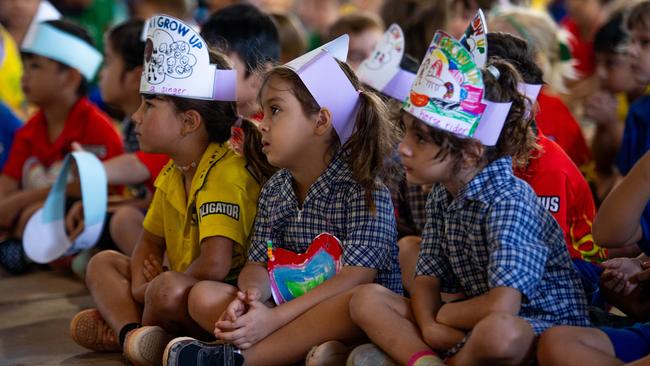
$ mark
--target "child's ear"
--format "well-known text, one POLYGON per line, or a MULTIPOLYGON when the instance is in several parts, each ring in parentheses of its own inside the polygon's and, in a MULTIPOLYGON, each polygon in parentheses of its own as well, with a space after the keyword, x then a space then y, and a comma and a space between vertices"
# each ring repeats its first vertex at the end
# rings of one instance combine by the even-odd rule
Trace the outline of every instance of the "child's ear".
POLYGON ((182 135, 185 136, 190 134, 196 131, 200 128, 201 124, 201 117, 199 113, 195 110, 190 110, 183 112, 181 116, 183 125, 181 132, 182 135))
POLYGON ((329 133, 332 122, 332 115, 328 108, 321 108, 317 115, 315 127, 315 134, 319 136, 329 133))
POLYGON ((463 159, 463 166, 470 168, 476 167, 480 164, 483 155, 485 151, 485 147, 477 140, 470 144, 467 150, 462 151, 463 159))
POLYGON ((64 87, 67 91, 69 89, 76 94, 79 87, 84 80, 84 79, 80 72, 73 68, 68 68, 64 71, 65 75, 64 87))

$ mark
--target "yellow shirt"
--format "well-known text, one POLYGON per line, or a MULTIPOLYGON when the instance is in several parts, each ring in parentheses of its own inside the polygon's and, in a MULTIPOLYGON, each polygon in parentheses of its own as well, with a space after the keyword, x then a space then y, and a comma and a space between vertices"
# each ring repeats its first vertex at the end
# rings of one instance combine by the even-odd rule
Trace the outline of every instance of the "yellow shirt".
POLYGON ((185 271, 200 254, 200 244, 206 237, 223 236, 234 241, 231 270, 224 281, 234 281, 245 262, 251 232, 256 212, 260 186, 246 168, 246 160, 234 152, 225 144, 211 143, 203 154, 193 178, 187 201, 182 176, 172 160, 164 167, 154 183, 156 190, 143 224, 144 229, 154 235, 164 238, 171 269, 180 272, 185 271))
POLYGON ((23 72, 22 64, 19 51, 11 35, 0 24, 0 101, 7 105, 22 119, 27 118, 26 101, 21 86, 21 79, 23 72))

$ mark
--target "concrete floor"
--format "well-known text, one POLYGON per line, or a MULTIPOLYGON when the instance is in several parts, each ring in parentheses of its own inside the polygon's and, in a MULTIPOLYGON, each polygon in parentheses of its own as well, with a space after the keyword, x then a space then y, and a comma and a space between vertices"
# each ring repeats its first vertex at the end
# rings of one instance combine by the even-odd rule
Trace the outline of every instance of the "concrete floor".
POLYGON ((69 334, 69 321, 80 310, 94 306, 92 300, 83 283, 70 276, 49 272, 38 272, 16 277, 0 274, 0 365, 125 365, 121 353, 93 353, 75 344, 69 334))

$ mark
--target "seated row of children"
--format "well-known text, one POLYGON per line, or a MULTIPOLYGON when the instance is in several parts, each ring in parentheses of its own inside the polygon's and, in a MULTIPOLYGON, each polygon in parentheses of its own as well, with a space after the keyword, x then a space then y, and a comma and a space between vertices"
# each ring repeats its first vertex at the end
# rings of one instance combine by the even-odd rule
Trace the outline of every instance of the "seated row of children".
MULTIPOLYGON (((606 260, 606 251, 596 245, 589 231, 596 210, 585 180, 566 154, 536 127, 534 102, 544 79, 526 42, 505 33, 486 33, 486 25, 478 15, 461 41, 437 31, 419 68, 403 61, 404 37, 396 26, 384 35, 385 49, 362 63, 356 75, 345 62, 348 46, 345 36, 268 72, 253 71, 234 34, 222 44, 211 41, 204 26, 202 37, 176 19, 159 14, 144 23, 147 43, 133 42, 143 24, 116 27, 109 33, 101 85, 127 115, 140 152, 104 155, 109 184, 132 184, 155 180, 155 192, 146 213, 132 205, 116 206, 109 228, 114 239, 126 232, 118 251, 102 251, 89 262, 85 279, 98 308, 81 311, 70 323, 74 341, 95 351, 122 351, 133 364, 291 364, 307 358, 307 364, 409 364, 524 364, 537 357, 541 364, 566 364, 573 353, 577 364, 586 357, 578 351, 632 361, 646 355, 649 350, 629 345, 630 336, 645 341, 644 325, 614 331, 556 326, 588 327, 587 303, 597 304, 601 268, 591 263, 606 260), (410 187, 401 181, 401 191, 417 186, 430 187, 421 237, 402 238, 398 251, 396 214, 408 209, 409 202, 392 202, 390 191, 384 184, 396 152, 410 187), (292 259, 288 272, 281 272, 273 262, 288 255, 282 250, 308 254, 322 232, 335 236, 325 244, 338 268, 325 279, 320 272, 305 280, 312 258, 292 259), (258 126, 240 114, 251 116, 256 98, 263 110, 258 126), (590 329, 594 341, 566 348, 590 329), (137 49, 145 63, 124 63, 137 49), (130 36, 118 35, 130 27, 130 36), (177 52, 166 50, 173 43, 177 52)), ((50 93, 43 84, 25 88, 27 95, 43 109, 28 125, 47 142, 60 134, 60 144, 78 143, 89 151, 107 141, 83 141, 67 123, 76 107, 85 105, 78 88, 92 73, 70 59, 58 59, 38 44, 24 52, 33 62, 25 79, 50 80, 50 93)), ((618 188, 604 205, 603 217, 620 214, 621 207, 635 207, 620 225, 605 224, 600 245, 614 247, 645 240, 644 221, 621 235, 622 224, 640 221, 647 199, 629 203, 629 193, 646 179, 642 161, 638 173, 630 174, 627 191, 618 188)), ((641 260, 631 271, 609 261, 603 274, 612 293, 638 294, 641 260)), ((643 42, 650 5, 646 1, 633 8, 628 23, 641 69, 649 51, 643 42)), ((238 21, 233 12, 257 25, 269 18, 234 6, 214 15, 216 34, 227 39, 227 21, 238 21)), ((24 223, 48 191, 43 189, 13 195, 24 223)), ((2 175, 3 198, 27 184, 19 170, 2 175)), ((80 41, 63 21, 41 24, 42 33, 63 31, 66 41, 80 41)), ((13 151, 41 148, 20 131, 4 172, 11 172, 13 151)), ((69 229, 79 230, 79 204, 70 202, 69 229)), ((270 65, 275 58, 257 57, 255 65, 270 65)), ((5 237, 19 236, 23 226, 5 237)))

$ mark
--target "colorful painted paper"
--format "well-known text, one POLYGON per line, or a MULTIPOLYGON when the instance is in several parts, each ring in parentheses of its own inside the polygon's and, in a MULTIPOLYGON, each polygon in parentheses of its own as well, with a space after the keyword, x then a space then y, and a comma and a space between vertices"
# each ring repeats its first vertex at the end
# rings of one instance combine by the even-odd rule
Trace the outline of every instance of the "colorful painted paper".
POLYGON ((158 94, 195 99, 230 101, 236 101, 236 70, 219 70, 216 65, 210 63, 208 45, 196 31, 180 20, 167 15, 155 15, 147 20, 143 32, 146 36, 144 67, 141 80, 140 92, 147 94, 158 94))
POLYGON ((285 66, 291 69, 297 74, 321 108, 327 108, 332 115, 333 126, 341 142, 341 146, 345 144, 354 131, 356 113, 359 103, 359 94, 335 59, 345 62, 347 59, 349 36, 345 34, 332 41, 289 62, 285 66))
POLYGON ((488 52, 487 31, 487 23, 481 9, 479 9, 470 23, 460 41, 460 42, 465 48, 469 50, 473 57, 475 63, 479 68, 483 68, 486 64, 488 52))
POLYGON ((326 233, 322 233, 315 238, 305 253, 299 254, 280 248, 274 248, 271 242, 268 246, 268 268, 273 298, 276 304, 281 304, 301 296, 312 289, 339 273, 342 267, 342 247, 340 241, 333 235, 326 233))
POLYGON ((362 62, 357 71, 357 74, 360 80, 375 89, 393 98, 401 101, 405 100, 415 77, 413 73, 399 68, 405 52, 405 41, 402 29, 396 24, 392 24, 385 33, 381 41, 377 43, 370 57, 362 62))
POLYGON ((50 191, 43 207, 36 212, 27 223, 23 237, 23 244, 26 255, 36 263, 48 263, 64 255, 68 255, 94 246, 102 233, 107 207, 107 178, 102 163, 93 154, 86 152, 73 152, 64 159, 61 171, 50 191), (65 229, 65 213, 66 187, 73 160, 76 164, 81 189, 84 214, 84 230, 74 241, 70 240, 65 229))

